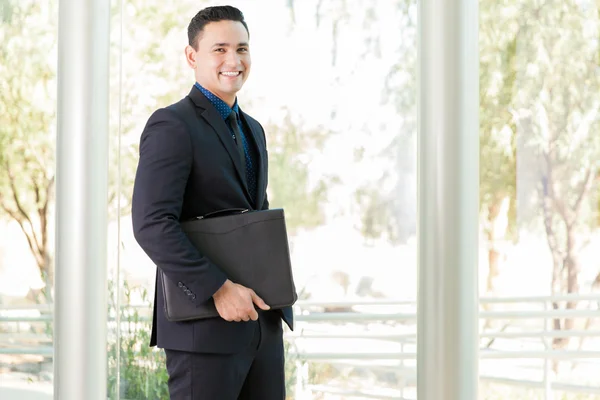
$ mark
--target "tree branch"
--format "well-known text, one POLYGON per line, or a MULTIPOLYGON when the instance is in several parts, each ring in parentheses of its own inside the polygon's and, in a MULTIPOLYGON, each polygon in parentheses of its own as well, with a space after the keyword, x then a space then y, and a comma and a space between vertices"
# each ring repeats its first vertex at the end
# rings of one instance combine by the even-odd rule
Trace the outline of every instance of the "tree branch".
POLYGON ((53 176, 48 179, 47 184, 45 190, 45 200, 43 206, 40 210, 40 214, 44 216, 44 218, 47 216, 48 208, 50 201, 52 188, 53 188, 55 177, 53 176))
POLYGON ((16 212, 7 207, 3 201, 0 201, 0 207, 12 218, 18 223, 22 231, 25 235, 29 246, 32 253, 41 272, 44 264, 43 260, 40 255, 39 246, 36 250, 36 248, 30 234, 26 228, 24 224, 24 219, 16 212))
POLYGON ((321 15, 321 9, 323 1, 324 0, 318 0, 316 7, 315 15, 316 27, 318 28, 320 27, 321 15))
POLYGON ((296 23, 295 10, 294 4, 294 0, 287 0, 287 6, 290 12, 290 15, 292 23, 294 24, 296 23))
POLYGON ((559 263, 559 260, 563 258, 562 252, 560 251, 552 223, 552 213, 548 204, 551 200, 549 198, 548 187, 549 185, 547 176, 542 176, 541 180, 542 186, 542 199, 541 199, 544 218, 544 224, 546 232, 547 241, 554 259, 555 264, 559 263))
POLYGON ((579 191, 578 196, 573 207, 574 214, 573 219, 575 220, 578 213, 581 207, 582 201, 585 196, 591 189, 595 176, 595 172, 593 172, 593 167, 587 168, 585 177, 581 183, 579 191))
POLYGON ((42 206, 38 210, 41 225, 40 229, 42 237, 43 253, 44 257, 48 252, 47 246, 48 242, 48 209, 50 201, 51 196, 50 192, 51 192, 54 181, 54 177, 47 180, 45 190, 45 198, 42 206))
POLYGON ((25 220, 31 229, 32 240, 33 240, 37 248, 40 249, 39 241, 35 232, 34 226, 28 214, 21 204, 20 199, 19 201, 18 191, 15 184, 15 180, 14 176, 11 171, 9 162, 6 160, 5 164, 13 197, 13 201, 14 201, 18 211, 23 218, 18 220, 22 224, 25 220))
POLYGON ((560 196, 557 196, 554 189, 552 162, 549 152, 543 152, 544 159, 546 163, 546 173, 544 185, 544 195, 548 197, 551 201, 555 208, 568 226, 570 219, 566 208, 564 202, 560 198, 560 196))
POLYGON ((33 186, 35 197, 35 201, 36 207, 39 207, 40 199, 40 188, 34 174, 31 174, 31 179, 33 186))

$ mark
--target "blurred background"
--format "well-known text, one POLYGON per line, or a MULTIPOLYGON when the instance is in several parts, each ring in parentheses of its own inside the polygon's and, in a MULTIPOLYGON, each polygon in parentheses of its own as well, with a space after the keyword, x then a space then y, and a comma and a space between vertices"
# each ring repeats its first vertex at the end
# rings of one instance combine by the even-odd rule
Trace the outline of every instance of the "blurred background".
MULTIPOLYGON (((209 5, 232 4, 244 11, 251 33, 252 74, 238 97, 242 108, 265 126, 270 158, 269 195, 271 206, 286 209, 295 277, 300 299, 296 306, 297 330, 286 333, 288 399, 416 399, 416 308, 417 0, 257 0, 205 1, 113 0, 111 15, 109 226, 108 391, 110 399, 168 399, 163 351, 148 348, 155 269, 133 238, 129 209, 141 131, 152 111, 185 97, 194 82, 184 58, 187 24, 199 9, 209 5)), ((480 67, 480 356, 480 399, 600 399, 600 0, 481 0, 479 21, 480 67)), ((53 385, 54 189, 56 125, 58 0, 0 0, 0 398, 4 400, 51 399, 53 385)))

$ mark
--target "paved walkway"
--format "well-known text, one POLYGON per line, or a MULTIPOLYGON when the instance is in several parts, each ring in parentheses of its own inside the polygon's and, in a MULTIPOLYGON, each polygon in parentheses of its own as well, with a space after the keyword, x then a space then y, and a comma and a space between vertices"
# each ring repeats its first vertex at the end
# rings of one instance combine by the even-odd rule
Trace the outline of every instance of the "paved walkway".
POLYGON ((52 388, 36 388, 33 383, 28 387, 3 387, 4 385, 0 377, 0 399, 5 400, 53 400, 52 388))

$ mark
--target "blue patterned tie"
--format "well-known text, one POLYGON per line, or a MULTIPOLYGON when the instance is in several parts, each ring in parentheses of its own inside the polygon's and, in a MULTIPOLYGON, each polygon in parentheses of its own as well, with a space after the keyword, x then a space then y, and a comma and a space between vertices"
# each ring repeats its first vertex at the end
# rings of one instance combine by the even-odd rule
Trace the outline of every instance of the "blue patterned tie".
POLYGON ((256 174, 252 160, 251 154, 248 141, 242 130, 240 128, 238 121, 238 117, 236 112, 232 111, 228 117, 229 122, 233 132, 237 147, 243 162, 246 168, 246 178, 249 191, 253 201, 256 201, 256 174))

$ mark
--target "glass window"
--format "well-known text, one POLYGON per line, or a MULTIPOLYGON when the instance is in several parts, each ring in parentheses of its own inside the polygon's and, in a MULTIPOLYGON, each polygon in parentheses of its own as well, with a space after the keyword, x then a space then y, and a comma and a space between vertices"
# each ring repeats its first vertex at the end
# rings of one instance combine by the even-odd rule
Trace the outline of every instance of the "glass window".
POLYGON ((550 398, 573 399, 600 398, 600 388, 595 377, 600 365, 600 333, 597 316, 600 299, 600 265, 598 261, 598 160, 600 148, 600 120, 598 94, 600 90, 600 16, 597 2, 572 0, 557 2, 480 2, 481 185, 481 250, 482 336, 481 389, 483 399, 509 398, 514 399, 550 398))
MULTIPOLYGON (((281 1, 217 1, 210 4, 233 4, 244 12, 251 34, 252 73, 238 97, 241 107, 265 127, 269 152, 269 197, 271 208, 285 208, 297 289, 301 298, 296 309, 298 323, 295 332, 286 331, 288 399, 331 398, 348 391, 374 396, 401 396, 403 386, 414 386, 415 317, 416 267, 415 231, 416 219, 416 3, 381 1, 281 1), (397 304, 390 299, 410 300, 407 304, 397 304), (396 355, 406 352, 410 361, 396 355), (410 316, 399 319, 397 312, 410 316)), ((113 245, 119 252, 112 258, 113 304, 120 305, 120 328, 112 333, 110 388, 112 396, 119 392, 122 398, 159 398, 166 385, 162 352, 146 349, 156 269, 136 244, 131 232, 129 201, 139 138, 147 119, 154 110, 177 101, 188 93, 195 79, 185 63, 183 49, 187 41, 186 31, 189 20, 208 3, 124 0, 113 16, 113 64, 111 87, 114 101, 112 110, 114 163, 112 175, 121 186, 120 204, 111 203, 111 210, 116 210, 113 245)))
MULTIPOLYGON (((264 125, 269 149, 269 196, 271 208, 285 208, 299 302, 295 307, 297 329, 285 331, 288 399, 416 398, 416 99, 417 35, 416 0, 359 0, 236 0, 210 3, 236 5, 244 11, 251 33, 252 75, 239 95, 240 106, 264 125)), ((598 263, 600 202, 598 162, 600 155, 600 4, 590 0, 536 2, 480 1, 480 130, 481 138, 480 257, 481 329, 480 399, 600 399, 597 372, 600 366, 600 267, 598 263)), ((0 329, 0 398, 53 397, 52 337, 56 85, 58 1, 5 0, 0 3, 0 329)), ((109 210, 108 398, 113 399, 165 399, 168 393, 163 351, 148 347, 156 268, 132 238, 131 195, 140 135, 151 112, 185 97, 194 80, 183 56, 190 17, 209 3, 193 1, 121 0, 113 3, 111 25, 109 210)))
POLYGON ((54 189, 56 124, 57 10, 59 1, 6 0, 0 3, 0 118, 0 235, 0 342, 0 399, 34 398, 51 399, 53 390, 52 342, 53 338, 52 310, 54 281, 54 189))

